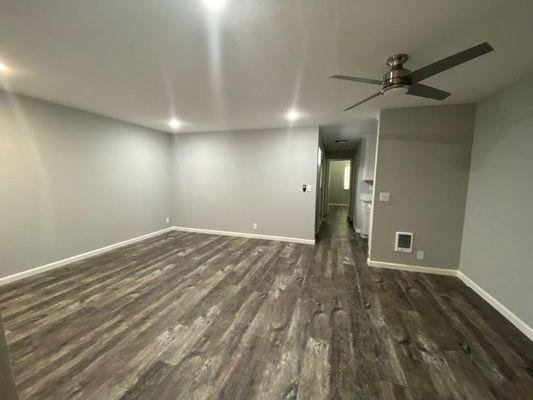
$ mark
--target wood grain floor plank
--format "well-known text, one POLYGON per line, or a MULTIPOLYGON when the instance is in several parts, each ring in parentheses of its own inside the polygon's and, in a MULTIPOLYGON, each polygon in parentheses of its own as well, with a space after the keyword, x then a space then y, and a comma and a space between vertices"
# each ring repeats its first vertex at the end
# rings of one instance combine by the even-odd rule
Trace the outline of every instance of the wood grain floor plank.
POLYGON ((369 268, 366 263, 367 244, 356 236, 346 218, 346 208, 333 206, 327 219, 323 222, 317 246, 184 232, 170 232, 0 288, 0 304, 20 400, 81 399, 85 400, 274 399, 290 400, 355 399, 426 400, 430 399, 469 400, 531 399, 533 388, 533 344, 479 297, 455 278, 369 268))
MULTIPOLYGON (((33 342, 38 344, 38 349, 44 351, 59 350, 60 346, 54 346, 54 342, 66 342, 70 344, 75 343, 72 333, 77 334, 78 337, 87 334, 95 334, 98 332, 88 330, 86 325, 91 326, 96 325, 98 330, 102 327, 97 325, 101 320, 101 314, 98 310, 102 308, 106 309, 108 318, 107 321, 113 319, 125 307, 129 313, 137 313, 143 310, 150 299, 163 293, 163 287, 171 288, 175 287, 177 282, 169 282, 163 279, 160 274, 156 274, 156 286, 151 288, 146 288, 142 291, 137 290, 135 286, 127 285, 123 285, 124 291, 118 301, 112 301, 115 291, 106 294, 102 303, 95 307, 91 307, 92 313, 81 320, 84 324, 76 323, 77 324, 59 323, 57 326, 53 324, 49 327, 45 328, 42 334, 30 336, 33 342), (108 300, 111 294, 111 301, 108 300), (62 335, 66 332, 66 336, 62 335)), ((36 353, 37 359, 26 361, 32 363, 51 357, 49 352, 46 356, 42 353, 36 353)), ((28 337, 28 331, 23 332, 28 337)), ((194 267, 191 273, 195 273, 194 267)), ((184 274, 185 279, 188 275, 184 274)), ((18 344, 15 340, 14 345, 18 344)), ((221 245, 226 244, 223 241, 221 245)))

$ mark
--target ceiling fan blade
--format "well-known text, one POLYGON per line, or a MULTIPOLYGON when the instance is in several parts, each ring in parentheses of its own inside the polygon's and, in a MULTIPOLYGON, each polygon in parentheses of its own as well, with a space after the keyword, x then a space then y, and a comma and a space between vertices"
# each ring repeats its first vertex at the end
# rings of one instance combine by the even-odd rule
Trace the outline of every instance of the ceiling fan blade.
POLYGON ((382 92, 378 92, 361 101, 349 107, 342 111, 348 111, 354 108, 359 105, 364 103, 382 94, 380 93, 382 92))
POLYGON ((428 65, 413 72, 412 72, 406 76, 414 83, 418 82, 456 66, 490 52, 494 50, 487 42, 481 44, 468 49, 428 65))
POLYGON ((381 85, 383 81, 373 79, 356 77, 335 74, 329 77, 330 78, 344 80, 359 82, 373 84, 377 85, 381 85))
POLYGON ((410 87, 407 94, 415 96, 429 98, 439 100, 443 100, 452 94, 451 93, 429 86, 418 83, 413 83, 410 87))

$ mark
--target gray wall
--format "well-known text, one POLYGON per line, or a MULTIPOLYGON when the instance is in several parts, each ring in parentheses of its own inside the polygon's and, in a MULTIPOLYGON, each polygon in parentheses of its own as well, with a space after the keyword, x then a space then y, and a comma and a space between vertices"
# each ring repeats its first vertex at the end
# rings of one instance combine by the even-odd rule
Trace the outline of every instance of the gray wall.
POLYGON ((342 160, 330 160, 329 173, 329 203, 338 204, 343 204, 348 205, 350 200, 350 190, 345 190, 343 186, 344 186, 344 172, 345 166, 350 165, 350 161, 342 160))
POLYGON ((9 275, 161 229, 165 227, 165 217, 170 215, 170 135, 100 116, 37 100, 0 93, 0 214, 2 218, 0 225, 0 277, 9 275))
POLYGON ((470 157, 475 111, 475 104, 423 107, 381 110, 378 142, 378 156, 374 200, 374 208, 370 258, 375 261, 454 269, 458 268, 465 209, 470 157), (395 231, 414 232, 414 250, 412 254, 394 252, 395 231), (391 202, 379 202, 379 192, 391 192, 391 202), (425 250, 425 260, 416 260, 416 250, 425 250))
POLYGON ((317 167, 318 127, 304 128, 182 134, 174 135, 174 207, 175 225, 185 227, 280 236, 314 240, 317 167), (302 184, 311 184, 314 190, 309 193, 302 192, 302 184), (254 222, 258 224, 258 230, 251 229, 254 222))
POLYGON ((18 399, 12 372, 9 354, 4 332, 2 321, 0 316, 0 391, 2 400, 16 400, 18 399))
POLYGON ((533 133, 533 78, 528 78, 514 84, 480 102, 476 119, 461 258, 461 271, 530 326, 533 326, 533 133))

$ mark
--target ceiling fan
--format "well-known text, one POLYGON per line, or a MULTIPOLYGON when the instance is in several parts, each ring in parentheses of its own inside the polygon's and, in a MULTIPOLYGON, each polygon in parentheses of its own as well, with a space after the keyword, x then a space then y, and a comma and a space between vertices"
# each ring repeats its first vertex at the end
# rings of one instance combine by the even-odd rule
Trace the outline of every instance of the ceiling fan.
POLYGON ((345 109, 347 111, 380 95, 405 94, 439 100, 443 100, 452 94, 451 93, 419 83, 421 81, 425 79, 485 54, 495 50, 486 42, 478 45, 428 65, 413 72, 407 69, 403 68, 403 64, 408 60, 408 54, 397 54, 392 56, 387 59, 387 64, 390 68, 381 81, 374 79, 355 77, 343 75, 336 75, 330 76, 330 78, 360 82, 382 86, 378 92, 359 102, 345 109))

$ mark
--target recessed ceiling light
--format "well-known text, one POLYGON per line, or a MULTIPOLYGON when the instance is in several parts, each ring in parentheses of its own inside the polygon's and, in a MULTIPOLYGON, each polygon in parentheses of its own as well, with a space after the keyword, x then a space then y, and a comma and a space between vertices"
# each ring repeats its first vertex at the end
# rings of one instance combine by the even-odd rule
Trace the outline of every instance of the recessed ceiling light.
POLYGON ((172 118, 168 123, 168 124, 172 129, 176 129, 180 128, 182 124, 178 119, 174 118, 172 118))
POLYGON ((290 121, 295 121, 299 119, 301 117, 300 113, 296 110, 292 109, 291 111, 290 109, 286 115, 286 118, 290 121))
POLYGON ((343 139, 340 139, 333 141, 338 144, 347 144, 348 142, 348 140, 343 139))
POLYGON ((0 72, 5 72, 9 69, 8 68, 5 64, 0 62, 0 72))
POLYGON ((209 8, 212 10, 216 10, 214 11, 221 9, 225 4, 225 0, 203 0, 204 4, 209 8))

